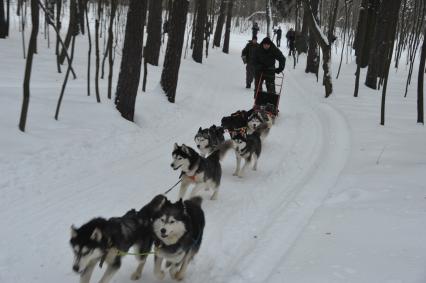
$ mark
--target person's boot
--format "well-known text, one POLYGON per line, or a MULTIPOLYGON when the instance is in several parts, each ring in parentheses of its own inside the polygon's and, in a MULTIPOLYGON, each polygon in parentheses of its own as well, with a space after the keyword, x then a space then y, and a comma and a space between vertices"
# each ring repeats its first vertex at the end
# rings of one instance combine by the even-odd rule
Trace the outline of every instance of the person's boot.
POLYGON ((246 84, 246 88, 249 89, 251 88, 251 84, 246 84))

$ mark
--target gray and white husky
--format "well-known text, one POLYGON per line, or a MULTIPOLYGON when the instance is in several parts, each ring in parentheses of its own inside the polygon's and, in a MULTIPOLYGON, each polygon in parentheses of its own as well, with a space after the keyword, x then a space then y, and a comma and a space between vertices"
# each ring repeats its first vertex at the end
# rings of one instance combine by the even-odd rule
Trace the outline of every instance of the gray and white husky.
POLYGON ((99 283, 108 283, 121 266, 121 257, 125 255, 133 245, 138 255, 139 265, 131 277, 132 280, 138 280, 141 276, 142 271, 148 254, 151 250, 154 239, 152 231, 152 218, 154 214, 158 212, 167 199, 163 195, 158 195, 148 204, 139 211, 131 210, 121 217, 116 217, 107 219, 99 217, 91 220, 78 228, 71 226, 71 237, 70 242, 74 255, 73 270, 80 275, 80 283, 88 283, 97 264, 101 266, 105 261, 107 268, 99 283))
POLYGON ((199 196, 185 201, 181 199, 178 202, 172 203, 167 200, 160 210, 154 215, 153 222, 153 230, 155 239, 154 243, 155 247, 155 254, 154 273, 157 278, 163 279, 165 275, 162 266, 163 260, 167 261, 165 265, 169 270, 170 275, 173 279, 180 280, 184 279, 187 268, 189 263, 199 251, 201 244, 205 223, 204 214, 201 205, 202 200, 199 196))
POLYGON ((253 134, 258 128, 260 131, 260 138, 263 140, 267 137, 273 124, 273 120, 270 115, 268 115, 265 111, 261 110, 257 110, 259 111, 253 111, 248 118, 247 127, 248 128, 247 133, 249 134, 253 134))
POLYGON ((209 128, 202 129, 201 126, 199 129, 197 133, 194 138, 196 145, 200 152, 200 155, 204 157, 212 153, 217 146, 225 141, 224 134, 224 130, 222 127, 218 127, 214 125, 209 128))
POLYGON ((257 171, 257 163, 261 153, 262 148, 261 135, 262 132, 259 128, 252 133, 253 134, 248 134, 240 132, 236 133, 232 135, 232 139, 236 155, 236 167, 235 171, 232 175, 242 178, 246 167, 253 163, 252 169, 257 171), (241 167, 241 160, 244 158, 245 162, 242 169, 241 167))
POLYGON ((217 199, 222 173, 220 161, 226 153, 233 145, 232 141, 229 140, 217 146, 215 150, 207 157, 205 158, 200 155, 192 148, 183 144, 180 146, 175 142, 172 154, 173 160, 171 167, 175 170, 181 169, 181 177, 182 179, 179 194, 179 199, 184 197, 188 188, 191 184, 195 185, 191 193, 191 197, 197 196, 202 189, 213 189, 214 191, 211 197, 212 200, 217 199))

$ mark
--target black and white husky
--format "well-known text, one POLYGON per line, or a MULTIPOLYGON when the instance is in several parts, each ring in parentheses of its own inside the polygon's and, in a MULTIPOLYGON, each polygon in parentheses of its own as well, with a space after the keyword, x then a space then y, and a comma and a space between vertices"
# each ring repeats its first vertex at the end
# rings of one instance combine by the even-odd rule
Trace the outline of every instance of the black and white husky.
POLYGON ((232 135, 232 139, 236 155, 236 167, 235 171, 232 175, 242 178, 245 170, 247 166, 253 163, 252 170, 257 170, 257 163, 261 153, 262 148, 261 135, 262 132, 268 128, 266 127, 259 128, 259 126, 252 134, 248 134, 243 132, 239 132, 232 135), (242 169, 241 167, 241 159, 245 159, 245 162, 242 169))
POLYGON ((222 127, 218 127, 214 125, 209 128, 202 129, 201 126, 199 129, 197 133, 194 138, 196 144, 198 149, 199 149, 201 155, 204 157, 212 153, 217 146, 225 141, 224 134, 224 130, 222 127))
POLYGON ((248 128, 247 133, 249 134, 253 134, 257 129, 262 128, 260 131, 260 137, 262 140, 267 137, 271 128, 273 123, 273 119, 266 112, 262 110, 257 110, 259 111, 253 111, 248 118, 247 127, 248 128))
POLYGON ((124 216, 107 219, 99 217, 95 218, 78 228, 71 226, 71 237, 70 242, 74 255, 73 270, 80 275, 80 283, 88 283, 95 267, 99 263, 100 267, 105 261, 107 268, 99 283, 108 283, 121 266, 121 258, 133 245, 138 256, 139 265, 131 277, 132 280, 138 280, 141 276, 142 271, 148 254, 151 250, 154 239, 152 231, 152 219, 167 199, 163 195, 158 195, 148 204, 139 211, 133 210, 128 211, 124 216))
POLYGON ((191 193, 191 197, 197 196, 202 189, 213 189, 214 191, 211 197, 212 200, 217 199, 222 173, 220 161, 226 153, 233 145, 232 141, 228 140, 218 145, 214 151, 209 156, 205 158, 200 155, 192 148, 183 144, 180 146, 175 142, 172 154, 173 160, 171 167, 175 170, 181 169, 181 177, 182 179, 179 194, 179 199, 183 199, 189 186, 194 183, 195 185, 191 193))
POLYGON ((155 256, 154 273, 157 278, 164 279, 165 273, 162 268, 162 263, 165 259, 171 277, 179 281, 184 279, 187 268, 189 263, 199 251, 201 245, 205 221, 204 214, 201 205, 202 200, 199 196, 185 201, 180 200, 176 203, 166 202, 154 217, 153 222, 153 230, 155 238, 155 256))

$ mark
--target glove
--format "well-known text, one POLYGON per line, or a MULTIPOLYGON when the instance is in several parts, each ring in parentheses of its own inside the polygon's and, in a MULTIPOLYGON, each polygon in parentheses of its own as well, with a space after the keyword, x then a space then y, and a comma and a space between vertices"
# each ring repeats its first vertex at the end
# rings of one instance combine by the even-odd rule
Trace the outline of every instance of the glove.
POLYGON ((247 64, 247 60, 246 56, 241 56, 242 59, 244 64, 247 64))

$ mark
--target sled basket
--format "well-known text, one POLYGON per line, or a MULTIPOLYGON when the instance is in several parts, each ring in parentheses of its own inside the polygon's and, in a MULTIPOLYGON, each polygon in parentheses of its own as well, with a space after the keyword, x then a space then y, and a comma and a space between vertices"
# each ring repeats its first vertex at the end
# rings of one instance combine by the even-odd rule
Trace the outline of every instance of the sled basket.
POLYGON ((279 111, 278 108, 280 100, 284 78, 284 74, 282 72, 281 75, 276 76, 275 79, 275 87, 279 88, 277 92, 278 93, 273 93, 257 90, 255 96, 255 100, 253 108, 255 111, 259 110, 263 110, 277 116, 279 111))

